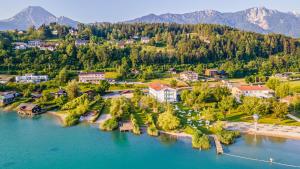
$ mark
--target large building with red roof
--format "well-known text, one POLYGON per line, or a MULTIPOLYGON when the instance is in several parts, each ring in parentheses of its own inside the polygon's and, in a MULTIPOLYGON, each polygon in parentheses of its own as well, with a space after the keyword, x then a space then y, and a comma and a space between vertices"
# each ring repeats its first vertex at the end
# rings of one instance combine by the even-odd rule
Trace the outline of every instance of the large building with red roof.
POLYGON ((149 95, 153 97, 159 101, 160 102, 177 102, 177 89, 173 88, 168 85, 163 84, 159 83, 151 83, 149 86, 149 95))
POLYGON ((270 89, 265 86, 258 85, 254 86, 246 85, 244 85, 242 86, 233 87, 232 89, 232 93, 236 98, 240 98, 242 96, 248 96, 262 98, 270 98, 274 96, 274 91, 270 89))

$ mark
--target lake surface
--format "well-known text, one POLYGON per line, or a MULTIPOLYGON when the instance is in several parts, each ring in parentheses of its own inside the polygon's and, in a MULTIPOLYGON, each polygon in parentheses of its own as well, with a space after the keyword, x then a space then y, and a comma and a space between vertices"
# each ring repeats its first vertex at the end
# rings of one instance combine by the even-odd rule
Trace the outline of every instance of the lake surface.
MULTIPOLYGON (((129 133, 109 132, 100 132, 97 126, 83 124, 75 127, 65 128, 61 127, 55 118, 49 115, 45 115, 36 119, 22 119, 15 113, 6 113, 0 112, 0 169, 106 169, 277 169, 294 168, 292 167, 284 166, 234 157, 226 155, 217 156, 214 148, 207 151, 192 150, 190 141, 186 140, 175 140, 165 136, 157 138, 150 137, 145 134, 140 136, 135 136, 129 133)), ((265 160, 267 160, 271 157, 277 162, 296 165, 300 165, 300 141, 295 140, 248 136, 247 135, 238 139, 235 144, 225 148, 227 153, 265 160)))

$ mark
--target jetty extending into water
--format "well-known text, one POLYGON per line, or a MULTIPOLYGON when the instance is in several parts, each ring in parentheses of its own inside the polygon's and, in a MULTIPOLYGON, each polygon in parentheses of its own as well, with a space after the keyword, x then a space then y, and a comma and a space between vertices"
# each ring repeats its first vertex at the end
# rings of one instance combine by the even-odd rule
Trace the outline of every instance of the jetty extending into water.
POLYGON ((216 149, 217 154, 220 155, 224 153, 224 151, 221 143, 216 135, 212 135, 213 138, 215 143, 216 149))

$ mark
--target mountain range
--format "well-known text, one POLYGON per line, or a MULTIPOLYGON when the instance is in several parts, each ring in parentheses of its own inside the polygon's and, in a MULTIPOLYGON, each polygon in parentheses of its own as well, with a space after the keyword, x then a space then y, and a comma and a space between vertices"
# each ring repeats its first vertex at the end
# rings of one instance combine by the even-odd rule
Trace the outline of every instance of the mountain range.
POLYGON ((256 7, 241 11, 229 13, 222 13, 217 11, 211 10, 207 10, 181 14, 173 14, 169 13, 160 15, 151 14, 138 18, 131 20, 125 22, 130 23, 167 23, 190 24, 196 24, 200 23, 213 24, 218 24, 225 25, 236 28, 244 30, 249 31, 260 33, 277 33, 286 35, 294 37, 300 37, 300 14, 295 12, 281 12, 277 10, 273 10, 262 7, 256 7))
MULTIPOLYGON (((174 14, 168 13, 159 15, 151 14, 127 21, 123 23, 167 23, 190 24, 206 23, 207 24, 218 24, 225 25, 243 30, 266 34, 267 33, 278 33, 298 38, 300 37, 300 14, 295 12, 283 12, 276 10, 268 9, 264 7, 256 7, 236 12, 224 13, 213 10, 207 10, 181 14, 174 14)), ((16 29, 21 30, 25 30, 32 26, 38 27, 44 24, 48 24, 52 22, 56 22, 63 25, 67 25, 75 28, 79 22, 78 22, 66 17, 57 17, 41 7, 37 6, 30 6, 8 19, 0 20, 0 30, 12 30, 16 29)))
POLYGON ((14 16, 8 19, 2 20, 0 20, 0 30, 12 30, 16 29, 21 30, 25 30, 29 28, 31 26, 39 27, 43 24, 49 24, 53 22, 55 22, 62 25, 67 25, 72 27, 76 27, 78 23, 78 22, 71 19, 63 16, 59 17, 57 17, 49 12, 43 8, 38 6, 30 6, 25 9, 24 9, 20 12, 14 16))

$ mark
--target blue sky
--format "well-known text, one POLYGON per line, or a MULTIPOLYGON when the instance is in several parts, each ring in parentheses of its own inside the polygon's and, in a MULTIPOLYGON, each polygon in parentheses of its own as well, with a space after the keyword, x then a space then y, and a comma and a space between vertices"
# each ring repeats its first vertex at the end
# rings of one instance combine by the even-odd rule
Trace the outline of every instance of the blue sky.
POLYGON ((282 11, 295 11, 300 12, 300 0, 0 0, 0 19, 5 19, 10 17, 30 5, 41 6, 57 16, 66 16, 78 21, 86 23, 98 21, 106 21, 113 22, 131 19, 151 13, 159 14, 166 13, 181 13, 197 11, 197 10, 212 9, 224 12, 230 12, 237 11, 252 7, 259 7, 264 6, 268 8, 275 9, 282 11))

